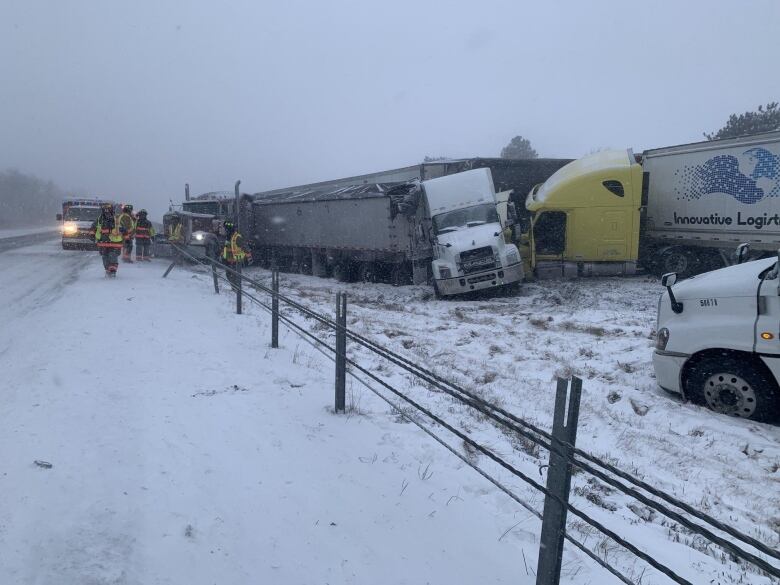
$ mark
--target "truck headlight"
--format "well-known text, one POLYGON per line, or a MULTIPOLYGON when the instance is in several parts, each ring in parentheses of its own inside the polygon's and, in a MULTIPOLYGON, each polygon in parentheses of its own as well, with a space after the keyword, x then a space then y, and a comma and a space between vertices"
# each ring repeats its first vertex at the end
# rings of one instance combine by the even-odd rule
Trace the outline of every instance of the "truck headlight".
POLYGON ((204 235, 202 232, 198 232, 194 234, 194 238, 199 241, 201 241, 204 239, 204 235))
POLYGON ((515 264, 519 262, 519 257, 517 251, 513 250, 511 250, 506 254, 506 258, 507 264, 515 264))
POLYGON ((449 267, 439 267, 438 270, 440 278, 444 279, 449 278, 451 278, 452 275, 451 270, 449 267))
POLYGON ((657 334, 656 345, 656 349, 663 351, 667 346, 670 337, 670 333, 668 329, 664 327, 659 330, 657 334))
POLYGON ((63 226, 63 233, 66 235, 73 235, 77 233, 77 225, 74 223, 65 223, 63 226))

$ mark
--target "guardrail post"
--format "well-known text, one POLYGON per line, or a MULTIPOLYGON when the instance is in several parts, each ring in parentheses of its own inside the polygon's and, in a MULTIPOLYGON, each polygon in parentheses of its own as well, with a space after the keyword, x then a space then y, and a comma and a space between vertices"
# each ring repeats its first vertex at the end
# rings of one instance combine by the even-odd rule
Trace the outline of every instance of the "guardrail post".
POLYGON ((272 337, 271 348, 278 348, 278 336, 279 314, 279 300, 278 296, 279 290, 279 274, 278 270, 273 270, 272 275, 272 337))
POLYGON ((346 293, 338 292, 336 300, 336 358, 335 381, 335 413, 345 413, 345 393, 346 371, 346 325, 347 297, 346 293))
POLYGON ((559 501, 549 495, 545 496, 537 573, 536 585, 559 585, 567 515, 567 506, 561 502, 568 503, 571 481, 571 461, 576 438, 582 383, 581 379, 572 376, 570 393, 568 391, 569 381, 558 377, 555 403, 552 436, 560 441, 552 440, 552 446, 561 453, 550 452, 546 486, 548 491, 561 500, 559 501), (567 403, 568 394, 568 413, 566 407, 567 403), (562 443, 570 445, 565 447, 562 443))
POLYGON ((237 262, 234 268, 237 274, 233 275, 236 279, 236 313, 240 315, 242 312, 242 279, 241 272, 242 274, 241 266, 240 262, 237 262))
POLYGON ((219 294, 218 277, 215 263, 212 259, 211 266, 212 274, 214 287, 215 291, 215 294, 219 294))

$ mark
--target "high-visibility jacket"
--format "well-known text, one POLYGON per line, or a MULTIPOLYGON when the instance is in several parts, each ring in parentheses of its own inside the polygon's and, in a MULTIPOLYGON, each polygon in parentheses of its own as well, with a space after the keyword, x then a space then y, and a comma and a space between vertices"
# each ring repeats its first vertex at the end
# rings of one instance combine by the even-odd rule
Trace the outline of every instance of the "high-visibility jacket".
POLYGON ((114 218, 101 215, 96 222, 95 227, 95 240, 99 248, 122 248, 123 237, 119 230, 118 225, 114 218))
POLYGON ((136 221, 134 235, 136 239, 148 240, 154 237, 155 231, 151 222, 147 219, 139 219, 136 221))
POLYGON ((124 228, 124 239, 132 239, 134 231, 136 222, 132 215, 124 211, 118 218, 119 227, 124 228))
POLYGON ((222 257, 224 261, 231 264, 235 264, 243 262, 247 257, 247 253, 243 248, 243 239, 240 233, 235 231, 229 239, 225 241, 223 249, 222 257))
POLYGON ((182 237, 181 224, 177 223, 178 224, 170 224, 168 227, 168 241, 175 243, 181 243, 183 239, 182 237))

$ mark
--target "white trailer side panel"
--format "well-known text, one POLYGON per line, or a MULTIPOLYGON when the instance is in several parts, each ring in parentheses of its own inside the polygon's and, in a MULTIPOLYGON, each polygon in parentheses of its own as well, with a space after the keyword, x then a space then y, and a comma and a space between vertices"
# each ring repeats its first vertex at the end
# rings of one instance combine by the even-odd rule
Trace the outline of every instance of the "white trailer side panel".
POLYGON ((780 131, 757 136, 679 146, 644 152, 643 168, 649 175, 649 186, 647 203, 647 237, 706 246, 724 246, 746 241, 753 243, 755 248, 774 249, 780 245, 780 131))

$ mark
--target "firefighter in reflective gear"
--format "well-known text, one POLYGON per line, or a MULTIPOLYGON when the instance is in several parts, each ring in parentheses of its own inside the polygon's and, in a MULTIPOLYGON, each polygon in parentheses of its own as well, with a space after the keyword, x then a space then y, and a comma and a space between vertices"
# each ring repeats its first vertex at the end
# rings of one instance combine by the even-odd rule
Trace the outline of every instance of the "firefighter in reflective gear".
POLYGON ((234 272, 237 266, 246 264, 251 262, 251 253, 244 249, 243 236, 236 230, 232 221, 226 220, 224 224, 226 238, 223 249, 222 256, 223 263, 230 269, 226 271, 226 276, 235 291, 238 287, 238 276, 234 272))
POLYGON ((113 205, 109 203, 101 205, 101 214, 94 223, 95 233, 95 241, 102 259, 105 271, 107 277, 115 277, 118 267, 118 258, 123 245, 123 236, 120 230, 117 219, 115 219, 113 205))
POLYGON ((170 218, 170 222, 167 227, 167 237, 168 241, 174 244, 181 245, 184 243, 182 233, 182 228, 181 224, 180 217, 175 215, 170 218))
POLYGON ((141 209, 138 213, 134 232, 136 252, 136 260, 141 261, 150 261, 150 252, 152 239, 155 234, 154 227, 147 217, 147 210, 141 209))
POLYGON ((132 205, 125 205, 118 219, 119 228, 124 240, 124 245, 122 251, 122 257, 123 261, 132 263, 132 257, 133 241, 135 226, 135 219, 132 213, 133 207, 132 205))

